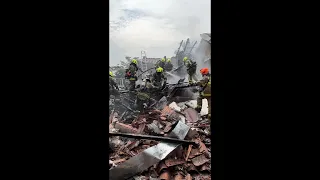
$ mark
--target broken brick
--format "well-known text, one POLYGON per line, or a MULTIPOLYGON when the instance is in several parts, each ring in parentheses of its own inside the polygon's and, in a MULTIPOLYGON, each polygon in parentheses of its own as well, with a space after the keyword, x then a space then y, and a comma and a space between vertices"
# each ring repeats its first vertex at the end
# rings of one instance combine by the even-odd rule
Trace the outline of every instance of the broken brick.
POLYGON ((170 175, 168 171, 164 171, 166 172, 161 173, 160 178, 159 176, 160 180, 170 180, 170 175))
POLYGON ((204 156, 206 155, 201 155, 199 156, 198 156, 192 159, 192 163, 196 166, 199 166, 205 164, 205 163, 210 161, 210 159, 208 159, 204 156))
POLYGON ((177 165, 185 163, 185 160, 181 159, 176 159, 172 158, 170 159, 166 159, 165 162, 166 166, 168 167, 177 165))
POLYGON ((187 180, 192 180, 192 178, 190 174, 187 174, 185 178, 187 180))
POLYGON ((170 131, 172 127, 172 123, 168 122, 167 121, 166 126, 164 130, 165 133, 166 131, 166 133, 170 131))
POLYGON ((174 180, 183 180, 184 179, 182 175, 179 173, 176 175, 175 174, 174 180))
POLYGON ((157 168, 157 172, 160 173, 163 169, 167 169, 169 167, 164 163, 166 162, 162 161, 158 164, 157 168))
POLYGON ((198 120, 198 113, 195 109, 191 108, 186 108, 188 109, 184 110, 185 115, 186 119, 186 122, 197 122, 198 120))
POLYGON ((191 159, 198 155, 203 154, 199 152, 199 149, 192 149, 190 153, 189 158, 191 158, 191 159))
POLYGON ((116 122, 118 123, 115 124, 115 127, 117 130, 118 128, 120 132, 127 133, 137 133, 138 130, 137 129, 132 127, 132 126, 125 124, 116 122))

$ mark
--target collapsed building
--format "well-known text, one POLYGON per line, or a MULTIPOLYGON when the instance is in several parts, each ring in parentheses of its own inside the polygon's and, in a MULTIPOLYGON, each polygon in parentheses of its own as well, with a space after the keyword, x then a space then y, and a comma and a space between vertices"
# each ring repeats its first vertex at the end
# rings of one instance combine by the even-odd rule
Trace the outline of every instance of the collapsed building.
MULTIPOLYGON (((203 102, 201 113, 196 112, 194 108, 198 105, 193 95, 199 94, 191 90, 184 81, 176 84, 168 84, 166 89, 168 92, 160 99, 156 98, 156 104, 151 105, 141 112, 135 109, 134 97, 124 91, 121 92, 121 100, 116 102, 109 99, 109 107, 109 126, 109 145, 110 149, 109 156, 110 160, 109 179, 132 179, 136 180, 159 179, 184 179, 188 180, 197 179, 211 179, 211 158, 210 121, 205 116, 208 112, 208 105, 205 99, 203 102), (182 92, 189 92, 188 96, 189 100, 177 101, 177 97, 184 97, 182 92)), ((173 73, 179 73, 177 67, 182 76, 186 73, 184 68, 183 59, 186 56, 195 60, 200 68, 206 67, 210 68, 211 60, 211 35, 207 33, 200 34, 202 39, 196 48, 197 41, 191 44, 189 38, 184 44, 182 39, 179 47, 171 61, 176 68, 173 73)), ((139 74, 141 79, 145 78, 147 74, 153 74, 155 65, 162 58, 148 58, 145 52, 141 51, 141 58, 137 58, 142 72, 151 70, 144 74, 139 74)))

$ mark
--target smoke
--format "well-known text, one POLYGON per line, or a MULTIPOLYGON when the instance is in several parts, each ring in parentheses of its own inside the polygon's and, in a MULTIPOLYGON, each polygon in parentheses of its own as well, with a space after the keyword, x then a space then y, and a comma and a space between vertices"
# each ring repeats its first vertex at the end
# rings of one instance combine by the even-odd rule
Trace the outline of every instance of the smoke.
POLYGON ((211 67, 210 62, 212 61, 206 61, 208 58, 206 51, 210 50, 211 48, 211 44, 210 44, 204 40, 201 40, 197 48, 192 54, 194 59, 197 63, 197 77, 201 76, 199 72, 200 70, 201 69, 205 67, 209 68, 210 73, 211 71, 211 67))

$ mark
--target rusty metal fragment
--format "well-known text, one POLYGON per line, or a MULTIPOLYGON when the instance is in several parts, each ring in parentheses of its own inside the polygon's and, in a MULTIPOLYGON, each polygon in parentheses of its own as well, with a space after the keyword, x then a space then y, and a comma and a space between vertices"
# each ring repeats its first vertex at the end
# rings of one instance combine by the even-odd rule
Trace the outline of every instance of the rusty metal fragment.
MULTIPOLYGON (((141 153, 135 156, 124 162, 118 166, 110 169, 109 172, 109 179, 113 180, 126 179, 131 177, 138 173, 143 171, 147 169, 151 166, 155 164, 156 164, 162 160, 171 152, 179 146, 181 144, 173 143, 168 143, 162 142, 145 150, 141 153)), ((190 128, 190 127, 179 121, 175 127, 169 135, 169 137, 177 138, 180 139, 184 139, 190 128)))

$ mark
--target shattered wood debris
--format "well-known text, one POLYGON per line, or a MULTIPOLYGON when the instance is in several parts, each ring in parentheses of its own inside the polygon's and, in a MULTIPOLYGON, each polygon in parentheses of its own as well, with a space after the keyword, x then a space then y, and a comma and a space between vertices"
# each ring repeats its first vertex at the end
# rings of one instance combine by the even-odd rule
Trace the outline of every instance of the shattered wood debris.
POLYGON ((125 116, 118 117, 118 114, 124 114, 116 111, 111 112, 109 120, 110 126, 109 132, 114 134, 109 139, 109 143, 113 150, 109 155, 110 162, 109 179, 124 179, 141 180, 164 179, 188 180, 197 179, 209 179, 211 171, 210 153, 211 149, 210 142, 210 123, 206 120, 202 120, 198 113, 192 108, 184 106, 177 107, 177 103, 171 103, 171 105, 165 105, 167 99, 163 98, 158 103, 155 110, 150 110, 147 112, 137 114, 130 124, 123 120, 125 116), (118 134, 134 134, 131 136, 123 136, 118 134), (168 141, 164 138, 172 139, 175 141, 168 141), (173 139, 179 139, 183 141, 176 141, 173 139))

